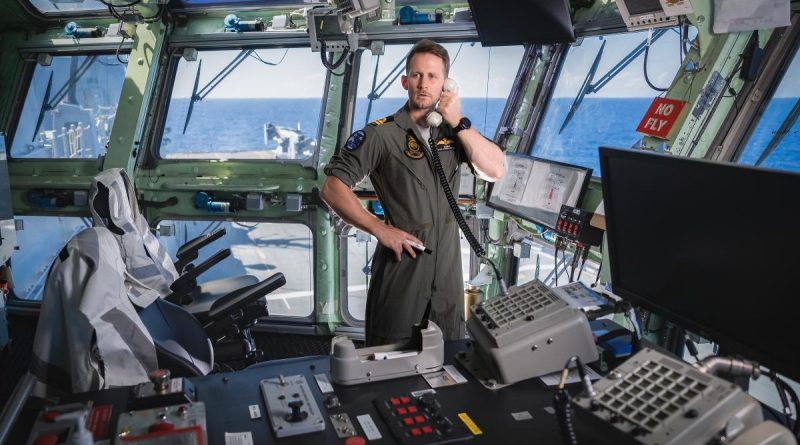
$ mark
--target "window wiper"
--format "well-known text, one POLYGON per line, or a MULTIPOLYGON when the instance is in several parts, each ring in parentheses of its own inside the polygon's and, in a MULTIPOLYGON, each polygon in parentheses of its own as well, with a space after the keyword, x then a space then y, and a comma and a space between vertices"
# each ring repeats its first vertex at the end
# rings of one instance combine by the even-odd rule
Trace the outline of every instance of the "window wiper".
POLYGON ((763 151, 754 165, 759 167, 769 156, 781 142, 789 131, 797 121, 800 116, 800 98, 795 103, 792 109, 773 136, 768 144, 763 151))
MULTIPOLYGON (((568 113, 559 130, 560 135, 571 120, 581 104, 584 97, 588 94, 597 93, 630 64, 643 53, 648 44, 646 39, 624 57, 595 83, 592 83, 601 59, 606 41, 604 40, 596 56, 591 68, 570 108, 568 113)), ((651 44, 664 35, 668 31, 665 29, 659 29, 654 31, 649 43, 651 44)))
POLYGON ((380 83, 377 83, 380 55, 377 56, 373 78, 371 91, 367 96, 369 101, 367 111, 365 117, 365 125, 369 124, 373 102, 381 98, 384 93, 393 85, 395 80, 403 73, 408 52, 407 52, 389 72, 380 83))
POLYGON ((40 109, 37 120, 34 130, 31 142, 34 142, 35 140, 44 118, 45 112, 50 110, 48 106, 53 79, 53 72, 51 71, 42 103, 40 109))
POLYGON ((97 56, 88 56, 64 84, 55 94, 52 100, 50 100, 50 95, 52 87, 53 75, 53 70, 50 74, 45 94, 37 120, 37 123, 33 133, 32 142, 35 140, 44 118, 45 113, 54 109, 56 105, 60 103, 68 93, 86 73, 96 60, 97 56))
POLYGON ((188 126, 193 110, 195 102, 202 100, 212 91, 230 74, 244 61, 254 52, 254 49, 244 49, 227 65, 202 88, 198 91, 199 79, 201 71, 202 59, 198 63, 198 67, 188 110, 183 130, 184 135, 188 126))

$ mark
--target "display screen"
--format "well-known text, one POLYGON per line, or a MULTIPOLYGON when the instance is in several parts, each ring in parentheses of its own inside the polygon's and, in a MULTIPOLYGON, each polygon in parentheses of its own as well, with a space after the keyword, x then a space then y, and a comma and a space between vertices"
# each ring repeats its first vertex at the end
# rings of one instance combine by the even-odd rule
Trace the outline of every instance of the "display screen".
POLYGON ((630 15, 638 15, 650 13, 659 12, 663 10, 660 4, 659 0, 619 0, 624 2, 630 15))
POLYGON ((575 42, 575 37, 568 0, 543 0, 529 1, 507 0, 469 0, 470 9, 482 44, 486 46, 511 45, 531 43, 537 43, 542 44, 575 42))
POLYGON ((725 355, 738 354, 761 363, 796 380, 800 379, 800 348, 786 339, 793 336, 800 308, 796 282, 797 254, 800 250, 800 239, 793 229, 800 218, 800 208, 792 201, 800 190, 800 174, 769 170, 639 151, 601 148, 600 154, 610 271, 614 293, 663 316, 683 327, 718 343, 725 355))
POLYGON ((489 206, 550 228, 555 227, 562 204, 578 208, 591 176, 592 169, 513 153, 506 153, 506 174, 497 182, 492 185, 488 201, 489 206))

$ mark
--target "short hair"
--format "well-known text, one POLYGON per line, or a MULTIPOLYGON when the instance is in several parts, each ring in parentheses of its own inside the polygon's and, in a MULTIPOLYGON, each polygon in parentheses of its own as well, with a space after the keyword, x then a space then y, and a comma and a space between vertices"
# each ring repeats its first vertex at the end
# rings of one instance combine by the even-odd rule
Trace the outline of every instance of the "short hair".
POLYGON ((435 55, 443 60, 445 67, 445 77, 449 76, 450 60, 449 55, 446 49, 441 45, 429 39, 422 39, 413 46, 408 55, 406 61, 406 74, 408 74, 411 61, 414 55, 422 53, 427 53, 435 55))

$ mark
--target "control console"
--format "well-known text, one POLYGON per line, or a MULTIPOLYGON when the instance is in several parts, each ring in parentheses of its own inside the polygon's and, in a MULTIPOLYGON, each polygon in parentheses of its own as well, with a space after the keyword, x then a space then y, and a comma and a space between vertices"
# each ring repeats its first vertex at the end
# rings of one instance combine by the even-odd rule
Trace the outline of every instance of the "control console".
POLYGON ((583 312, 572 307, 541 281, 535 280, 520 286, 511 287, 507 296, 498 296, 474 305, 470 308, 471 316, 467 322, 467 328, 475 342, 473 351, 460 354, 456 357, 485 386, 492 389, 508 384, 558 371, 570 357, 577 355, 586 363, 598 360, 598 353, 587 318, 583 312))

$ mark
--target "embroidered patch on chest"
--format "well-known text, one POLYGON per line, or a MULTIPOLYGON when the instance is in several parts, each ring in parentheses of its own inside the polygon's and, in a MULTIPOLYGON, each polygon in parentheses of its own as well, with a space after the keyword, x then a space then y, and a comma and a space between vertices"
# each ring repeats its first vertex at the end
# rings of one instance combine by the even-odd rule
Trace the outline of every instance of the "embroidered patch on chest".
POLYGON ((438 151, 455 150, 455 140, 445 137, 443 137, 436 141, 436 147, 438 151))
POLYGON ((366 134, 363 130, 359 130, 351 134, 345 144, 345 148, 349 151, 353 151, 357 149, 362 145, 366 138, 366 134))
POLYGON ((409 158, 417 160, 422 158, 424 155, 419 144, 413 135, 407 133, 407 148, 404 152, 409 158))

